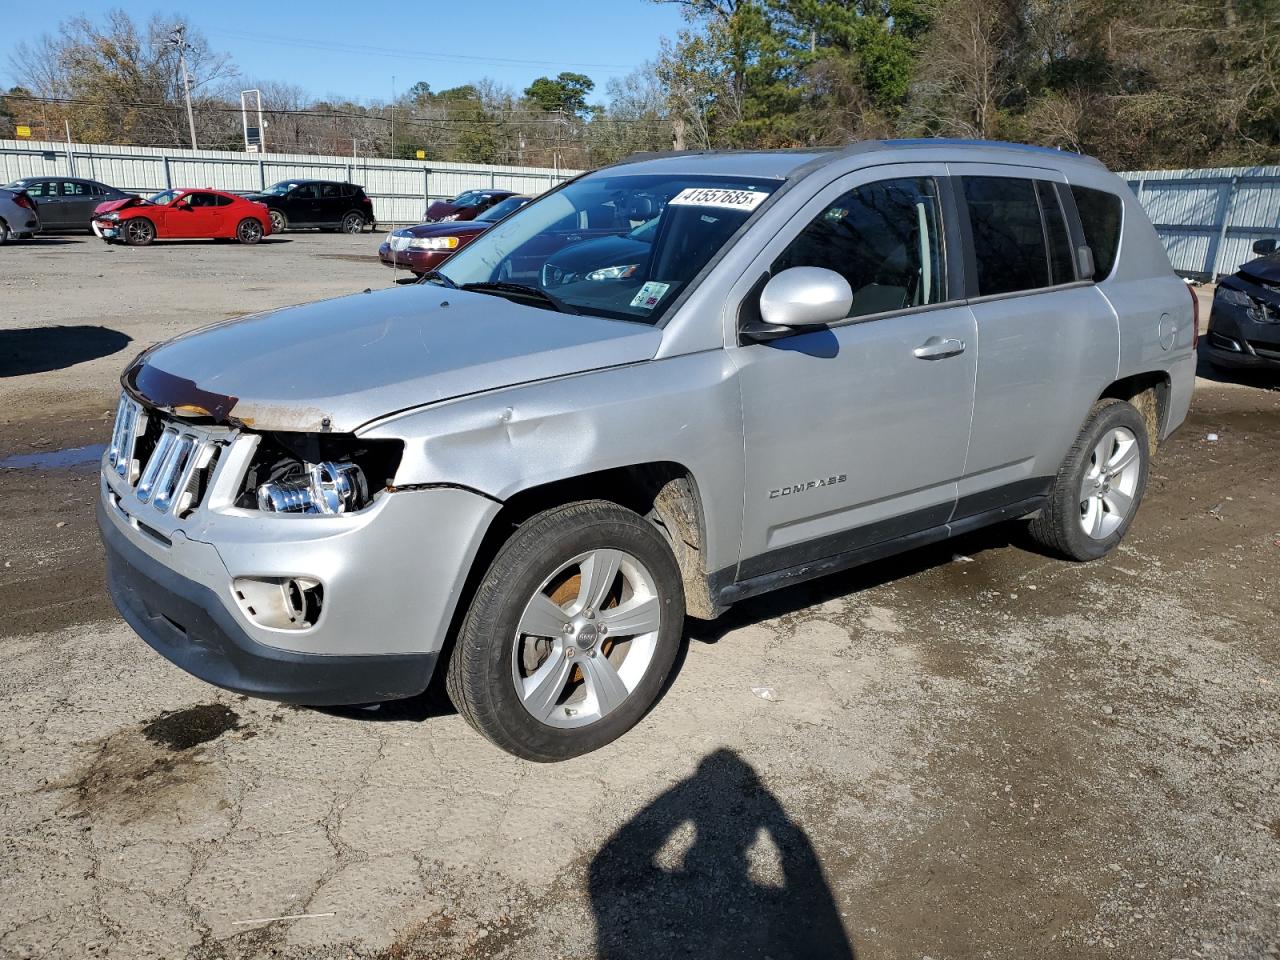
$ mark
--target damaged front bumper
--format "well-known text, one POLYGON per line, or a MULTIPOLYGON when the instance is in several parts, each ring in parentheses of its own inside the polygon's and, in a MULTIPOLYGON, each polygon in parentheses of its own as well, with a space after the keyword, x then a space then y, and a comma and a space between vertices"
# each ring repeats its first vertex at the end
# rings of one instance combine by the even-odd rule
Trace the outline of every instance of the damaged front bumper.
POLYGON ((232 505, 257 436, 233 430, 215 440, 223 446, 201 503, 181 517, 138 498, 135 488, 104 460, 97 514, 107 555, 109 592, 120 614, 149 645, 183 669, 218 686, 258 697, 314 705, 368 703, 414 695, 426 689, 442 647, 469 568, 498 503, 469 491, 447 488, 382 494, 365 510, 338 516, 266 514, 232 505), (270 586, 295 580, 316 586, 321 602, 308 617, 292 623, 264 605, 259 598, 281 595, 270 586))
POLYGON ((1216 366, 1246 369, 1280 369, 1280 292, 1247 281, 1238 276, 1221 281, 1215 294, 1204 346, 1216 366))

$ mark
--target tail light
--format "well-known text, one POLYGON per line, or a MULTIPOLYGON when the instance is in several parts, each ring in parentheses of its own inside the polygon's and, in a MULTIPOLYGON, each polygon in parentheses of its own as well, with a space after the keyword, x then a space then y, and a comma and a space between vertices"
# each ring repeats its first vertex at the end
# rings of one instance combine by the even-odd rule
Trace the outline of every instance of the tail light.
POLYGON ((36 207, 34 201, 24 192, 14 194, 13 201, 17 206, 35 211, 36 207))
POLYGON ((1190 294, 1192 300, 1193 310, 1193 321, 1192 325, 1193 329, 1192 346, 1193 350, 1197 349, 1200 334, 1199 330, 1200 326, 1200 302, 1194 286, 1190 284, 1185 285, 1190 294))

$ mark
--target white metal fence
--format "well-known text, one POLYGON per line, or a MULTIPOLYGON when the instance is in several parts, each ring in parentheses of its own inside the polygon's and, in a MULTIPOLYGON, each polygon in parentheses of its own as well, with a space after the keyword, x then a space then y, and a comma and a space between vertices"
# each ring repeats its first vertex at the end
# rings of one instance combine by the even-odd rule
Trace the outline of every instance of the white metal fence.
POLYGON ((130 192, 149 193, 175 187, 205 187, 242 193, 258 191, 279 180, 305 178, 344 180, 362 185, 372 200, 379 224, 419 222, 426 201, 451 197, 471 188, 504 188, 535 196, 579 171, 542 168, 349 157, 278 154, 249 154, 233 151, 191 150, 0 139, 0 184, 25 176, 66 175, 91 178, 130 192))
POLYGON ((1280 166, 1144 171, 1121 173, 1135 192, 1166 246, 1176 271, 1205 280, 1235 272, 1241 264, 1256 257, 1251 245, 1259 239, 1272 238, 1280 240, 1280 166))

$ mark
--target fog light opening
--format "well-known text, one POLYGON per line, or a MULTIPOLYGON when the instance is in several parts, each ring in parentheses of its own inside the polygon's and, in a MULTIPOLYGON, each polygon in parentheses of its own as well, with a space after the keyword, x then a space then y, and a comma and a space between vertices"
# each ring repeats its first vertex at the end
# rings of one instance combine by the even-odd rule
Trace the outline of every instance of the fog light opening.
POLYGON ((323 608, 323 587, 316 579, 301 577, 271 578, 246 578, 234 580, 233 593, 238 605, 247 618, 257 625, 271 629, 294 630, 308 629, 318 624, 323 608))

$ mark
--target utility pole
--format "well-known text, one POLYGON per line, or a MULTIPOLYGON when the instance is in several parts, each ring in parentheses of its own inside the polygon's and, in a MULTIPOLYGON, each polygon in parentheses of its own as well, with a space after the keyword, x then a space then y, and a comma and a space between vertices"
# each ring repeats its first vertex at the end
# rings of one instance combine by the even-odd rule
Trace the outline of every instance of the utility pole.
POLYGON ((191 83, 185 60, 185 51, 189 46, 185 40, 185 29, 184 25, 179 25, 171 35, 168 42, 177 48, 187 113, 192 150, 198 150, 191 96, 191 83))
POLYGON ((392 84, 391 121, 391 154, 392 158, 396 158, 396 152, 395 148, 396 140, 396 98, 395 89, 396 79, 394 74, 391 78, 392 84))

